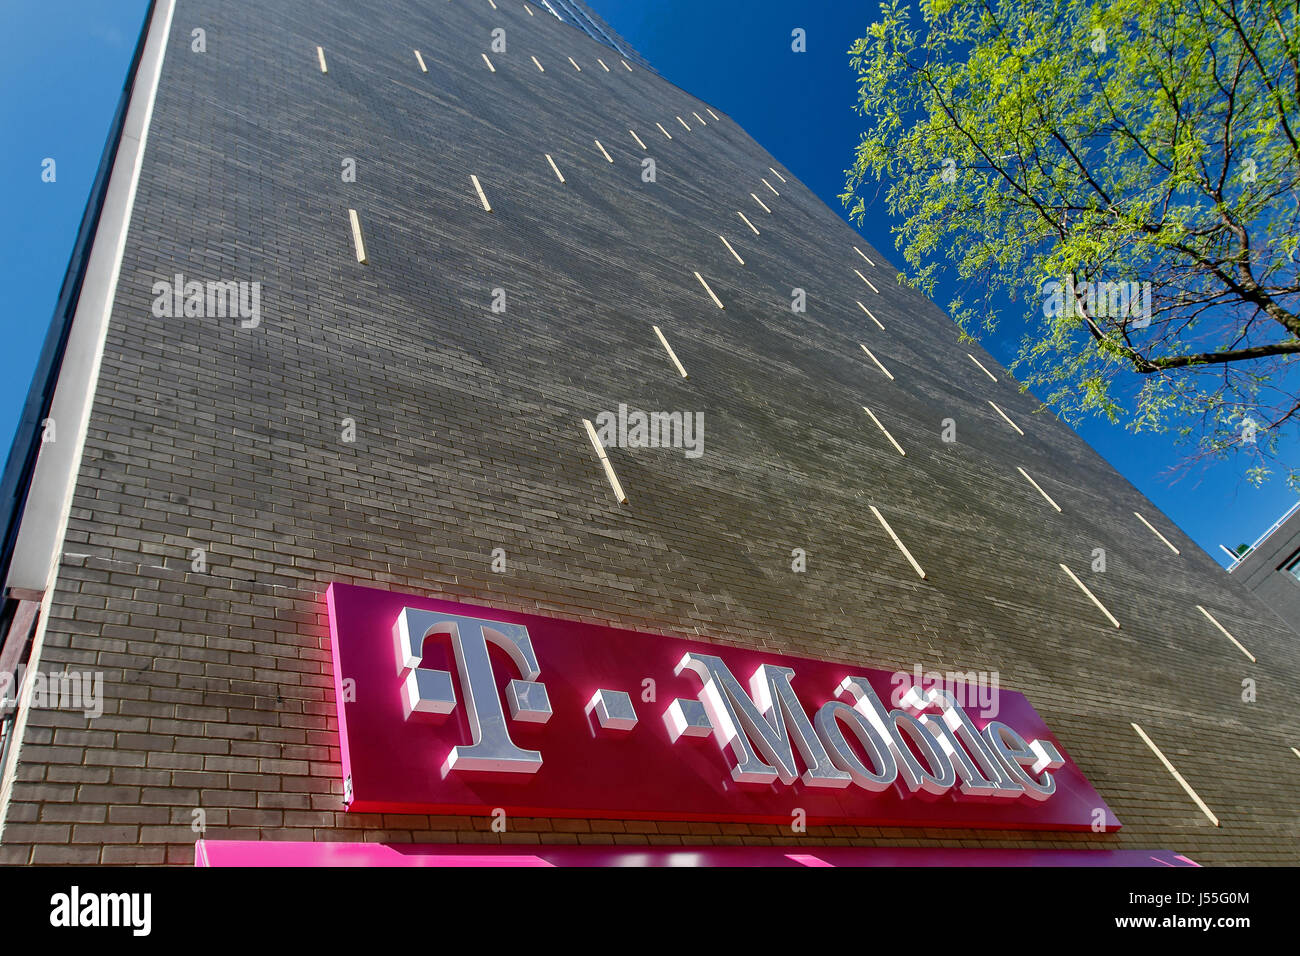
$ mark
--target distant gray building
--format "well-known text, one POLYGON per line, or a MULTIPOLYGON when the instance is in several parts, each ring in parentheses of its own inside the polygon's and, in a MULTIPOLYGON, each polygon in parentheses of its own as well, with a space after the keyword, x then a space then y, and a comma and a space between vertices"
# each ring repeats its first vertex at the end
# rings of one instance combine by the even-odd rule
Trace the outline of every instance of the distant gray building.
POLYGON ((1240 559, 1229 569, 1232 576, 1256 594, 1268 605, 1295 631, 1300 635, 1300 503, 1296 504, 1240 559))
MULTIPOLYGON (((977 345, 839 216, 723 112, 660 78, 581 0, 153 0, 0 491, 0 864, 191 864, 252 845, 280 860, 392 844, 385 860, 596 851, 638 861, 675 849, 678 861, 744 859, 797 843, 785 864, 850 847, 976 863, 1071 851, 1136 854, 1136 863, 1299 864, 1300 642, 1297 635, 977 345), (943 794, 839 789, 837 816, 808 810, 829 788, 731 769, 736 721, 718 722, 714 741, 669 738, 705 729, 700 686, 675 643, 658 649, 658 683, 599 684, 657 638, 718 644, 753 672, 780 653, 835 675, 739 724, 795 764, 782 714, 818 707, 859 673, 955 672, 1021 694, 1123 828, 1097 828, 1099 803, 1071 802, 1088 824, 1025 826, 1022 805, 971 804, 949 778, 943 794), (524 679, 487 689, 493 668, 434 663, 453 648, 442 619, 425 668, 444 708, 416 716, 471 741, 466 685, 493 708, 549 762, 499 804, 440 772, 452 748, 435 750, 430 773, 390 772, 424 787, 420 802, 363 810, 349 761, 389 742, 339 718, 372 705, 407 719, 393 633, 403 607, 367 628, 373 684, 334 661, 333 586, 375 588, 387 600, 474 605, 489 623, 542 618, 560 635, 595 627, 641 632, 599 647, 584 673, 495 644, 524 679), (593 428, 626 412, 707 421, 707 438, 644 445, 626 426, 608 448, 593 428), (655 746, 681 755, 672 770, 723 807, 697 815, 634 759, 655 746), (556 776, 551 739, 559 727, 565 753, 624 754, 626 773, 556 776), (607 688, 634 703, 641 722, 598 738, 607 688), (536 674, 552 686, 554 721, 534 697, 536 674), (588 800, 609 792, 633 801, 627 812, 588 800), (769 813, 746 809, 784 792, 789 801, 769 813)), ((942 766, 951 743, 901 711, 908 765, 942 766)))

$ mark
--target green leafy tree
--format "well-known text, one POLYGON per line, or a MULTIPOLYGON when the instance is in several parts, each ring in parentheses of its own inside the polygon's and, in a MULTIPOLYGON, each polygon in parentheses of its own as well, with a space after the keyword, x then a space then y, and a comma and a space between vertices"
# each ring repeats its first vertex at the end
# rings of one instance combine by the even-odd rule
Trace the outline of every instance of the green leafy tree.
MULTIPOLYGON (((867 120, 841 200, 860 224, 882 191, 907 268, 899 279, 931 295, 942 275, 958 290, 949 311, 967 336, 996 329, 996 301, 1021 302, 1027 325, 1014 371, 1072 422, 1095 413, 1133 429, 1173 432, 1196 445, 1188 460, 1245 454, 1247 477, 1259 483, 1277 466, 1278 440, 1300 421, 1300 287, 1295 256, 1300 239, 1300 0, 1113 0, 922 0, 916 20, 910 8, 892 0, 849 52, 858 83, 858 110, 867 120)), ((1292 485, 1300 484, 1300 466, 1281 463, 1292 485)))

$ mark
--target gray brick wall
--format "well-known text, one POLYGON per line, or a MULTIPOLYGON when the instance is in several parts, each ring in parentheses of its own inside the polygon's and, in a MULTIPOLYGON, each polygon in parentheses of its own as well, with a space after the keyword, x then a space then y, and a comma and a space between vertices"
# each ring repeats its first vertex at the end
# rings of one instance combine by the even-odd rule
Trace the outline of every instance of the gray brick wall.
POLYGON ((897 285, 885 254, 870 247, 728 118, 646 70, 626 71, 608 48, 518 0, 408 0, 377 4, 180 0, 171 31, 41 666, 103 670, 108 687, 104 717, 35 710, 26 731, 0 861, 190 862, 197 807, 212 839, 683 843, 717 842, 1172 848, 1207 863, 1297 863, 1296 639, 1070 430, 1023 393, 928 300, 897 285), (1029 698, 1126 826, 1116 835, 816 827, 798 838, 775 826, 518 819, 501 835, 485 819, 343 813, 323 589, 337 580, 880 667, 994 670, 1029 698), (611 448, 629 503, 616 504, 579 422, 624 402, 635 408, 705 412, 705 454, 611 448), (263 321, 253 330, 232 319, 154 318, 151 285, 180 271, 186 278, 261 281, 263 321), (1223 821, 1214 828, 1131 729, 1139 722, 1223 821), (929 574, 920 581, 867 508, 878 506, 929 574), (1059 569, 1065 561, 1122 621, 1117 631, 1059 569), (1195 610, 1204 604, 1259 658, 1254 665, 1195 610), (347 209, 359 211, 370 262, 354 261, 347 209), (691 376, 681 380, 654 338, 660 324, 691 376), (491 74, 480 57, 498 25, 508 38, 491 74), (861 410, 868 404, 908 452, 900 458, 861 410), (657 162, 658 182, 646 184, 633 128, 657 162), (1183 551, 1176 557, 1132 516, 1139 510, 1183 551), (1022 465, 1063 508, 1059 515, 1017 474, 1022 465), (698 269, 726 305, 717 310, 692 274, 698 269), (469 176, 480 178, 495 211, 481 210, 469 176), (807 314, 790 312, 791 288, 807 290, 807 314), (492 288, 507 289, 508 312, 489 311, 492 288), (489 571, 495 547, 509 553, 508 574, 489 571), (207 53, 190 52, 192 28, 207 30, 207 53), (808 550, 807 573, 790 572, 794 547, 808 550), (1022 438, 995 415, 992 398, 1025 430, 1022 438), (342 158, 357 159, 357 182, 340 181, 342 158), (865 342, 896 378, 889 382, 858 345, 865 342), (940 441, 942 419, 956 420, 958 443, 940 441), (194 547, 208 549, 206 573, 190 570, 194 547), (1258 681, 1258 702, 1242 703, 1243 679, 1258 681), (340 441, 346 417, 357 420, 356 443, 340 441), (1106 549, 1107 571, 1089 571, 1096 547, 1106 549), (999 379, 992 383, 965 353, 971 350, 999 379), (882 320, 883 333, 856 306, 859 299, 882 320))

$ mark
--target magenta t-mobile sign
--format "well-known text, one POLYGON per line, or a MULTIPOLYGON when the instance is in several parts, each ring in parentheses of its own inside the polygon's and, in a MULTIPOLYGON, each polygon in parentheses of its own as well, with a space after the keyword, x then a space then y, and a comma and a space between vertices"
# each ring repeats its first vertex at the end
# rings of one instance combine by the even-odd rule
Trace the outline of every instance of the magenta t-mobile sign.
POLYGON ((1120 824, 1022 695, 1001 690, 994 709, 970 707, 943 686, 906 685, 888 672, 629 631, 334 583, 327 591, 346 803, 352 810, 524 815, 827 824, 1117 830, 1120 824))

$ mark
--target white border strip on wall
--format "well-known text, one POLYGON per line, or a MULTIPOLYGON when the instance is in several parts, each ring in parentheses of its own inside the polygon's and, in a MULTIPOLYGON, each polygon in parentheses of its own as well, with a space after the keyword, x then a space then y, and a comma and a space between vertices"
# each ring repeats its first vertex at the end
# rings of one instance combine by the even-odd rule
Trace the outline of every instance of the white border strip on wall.
POLYGON ((879 294, 879 289, 857 269, 852 270, 859 276, 859 278, 871 288, 873 292, 879 294))
POLYGON ((723 309, 724 305, 714 292, 701 274, 697 270, 694 274, 706 291, 712 300, 719 309, 723 309))
POLYGON ((604 471, 617 499, 620 504, 626 503, 627 497, 608 458, 603 446, 592 423, 584 418, 582 423, 603 467, 604 471))
POLYGON ((888 370, 876 357, 866 345, 859 343, 862 349, 885 375, 892 381, 894 380, 894 376, 888 370))
POLYGON ((744 264, 744 260, 739 255, 726 238, 719 233, 719 237, 729 251, 742 267, 744 264))
POLYGON ((1134 515, 1176 555, 1181 553, 1179 549, 1174 545, 1142 515, 1134 510, 1134 515))
POLYGON ((492 212, 492 208, 486 196, 478 178, 475 174, 471 174, 471 179, 479 199, 485 212, 492 212))
POLYGON ((997 379, 972 353, 967 353, 969 358, 993 381, 996 383, 997 379))
MULTIPOLYGON (((90 252, 51 406, 50 417, 66 425, 59 430, 74 439, 42 445, 24 509, 6 586, 44 591, 24 686, 18 689, 19 700, 29 700, 41 656, 65 538, 99 376, 157 91, 176 0, 161 0, 154 8, 97 228, 90 252)), ((19 763, 29 708, 20 707, 12 731, 13 741, 0 789, 0 836, 2 840, 15 770, 19 763)))
POLYGON ((870 509, 887 532, 893 541, 914 569, 920 578, 925 579, 927 577, 925 572, 896 534, 881 513, 872 505, 870 509))
POLYGON ((1062 509, 1022 467, 1017 466, 1018 470, 1022 475, 1042 496, 1057 512, 1061 512, 1062 509))
POLYGON ((1257 663, 1256 657, 1243 646, 1207 609, 1200 605, 1196 605, 1197 609, 1221 632, 1239 649, 1245 654, 1252 663, 1257 663))
POLYGON ((687 378, 688 374, 658 325, 654 325, 653 329, 670 358, 680 373, 683 378, 687 378))
POLYGON ((169 34, 175 0, 165 0, 157 6, 137 72, 136 86, 129 106, 75 313, 49 416, 60 424, 60 435, 72 435, 74 440, 45 443, 41 448, 22 516, 6 586, 45 592, 57 574, 61 547, 73 497, 120 272, 166 41, 169 34))
POLYGON ((1189 784, 1142 729, 1138 724, 1133 723, 1129 724, 1157 757, 1174 778, 1213 824, 1217 827, 1221 824, 1218 819, 1189 784))
POLYGON ((368 264, 367 256, 358 215, 356 209, 349 209, 349 215, 356 258, 358 263, 363 264, 368 264))
POLYGON ((550 154, 545 154, 546 159, 555 173, 560 183, 565 183, 565 178, 558 168, 550 154))
POLYGON ((1070 578, 1090 599, 1103 613, 1117 630, 1121 627, 1120 623, 1093 593, 1074 573, 1070 568, 1063 563, 1058 564, 1070 578))
POLYGON ((877 325, 880 330, 884 331, 885 327, 873 313, 859 301, 855 299, 855 301, 863 312, 877 325))
POLYGON ((1025 433, 1012 421, 998 405, 991 400, 988 400, 988 404, 999 414, 1006 423, 1016 431, 1019 435, 1023 437, 1025 433))
POLYGON ((904 450, 894 438, 890 432, 885 428, 871 409, 863 405, 864 410, 870 416, 872 420, 899 453, 902 457, 907 454, 904 450))

